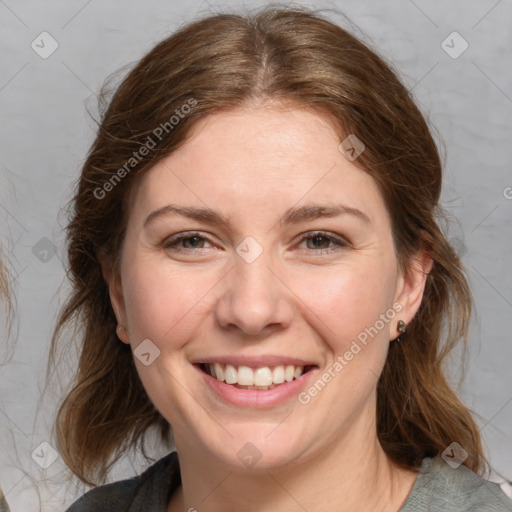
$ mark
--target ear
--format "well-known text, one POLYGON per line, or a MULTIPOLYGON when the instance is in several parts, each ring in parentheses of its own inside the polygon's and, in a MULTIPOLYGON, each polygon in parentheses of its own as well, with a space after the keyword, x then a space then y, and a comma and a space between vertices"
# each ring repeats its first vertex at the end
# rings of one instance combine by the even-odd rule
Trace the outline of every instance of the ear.
POLYGON ((99 257, 103 276, 108 287, 111 304, 115 314, 118 325, 116 331, 117 335, 122 342, 129 344, 129 338, 127 328, 127 318, 122 286, 121 278, 117 269, 113 265, 110 258, 105 255, 99 257))
POLYGON ((424 245, 413 257, 409 266, 400 276, 397 285, 395 296, 395 303, 399 303, 402 307, 399 314, 397 314, 396 321, 390 328, 390 339, 394 339, 401 334, 396 327, 399 320, 404 321, 406 325, 410 323, 419 309, 422 301, 427 278, 433 266, 433 262, 428 249, 424 245))

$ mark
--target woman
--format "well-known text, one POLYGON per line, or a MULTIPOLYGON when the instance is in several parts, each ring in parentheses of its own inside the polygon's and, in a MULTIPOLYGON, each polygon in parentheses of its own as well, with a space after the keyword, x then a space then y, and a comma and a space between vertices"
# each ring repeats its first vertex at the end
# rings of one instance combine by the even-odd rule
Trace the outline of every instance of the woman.
POLYGON ((74 289, 55 330, 54 345, 70 321, 84 326, 77 380, 60 408, 57 422, 60 453, 72 471, 86 483, 103 482, 112 464, 129 448, 142 447, 145 432, 155 428, 167 442, 171 428, 176 449, 138 477, 94 489, 72 505, 69 512, 110 510, 143 511, 389 511, 512 510, 512 506, 498 487, 479 478, 485 463, 478 430, 470 414, 450 388, 440 367, 444 357, 467 333, 471 300, 461 263, 435 223, 441 186, 441 162, 428 126, 403 85, 384 61, 346 31, 308 10, 268 8, 253 16, 215 15, 186 26, 151 50, 125 78, 109 103, 81 174, 68 233, 70 275, 74 289))

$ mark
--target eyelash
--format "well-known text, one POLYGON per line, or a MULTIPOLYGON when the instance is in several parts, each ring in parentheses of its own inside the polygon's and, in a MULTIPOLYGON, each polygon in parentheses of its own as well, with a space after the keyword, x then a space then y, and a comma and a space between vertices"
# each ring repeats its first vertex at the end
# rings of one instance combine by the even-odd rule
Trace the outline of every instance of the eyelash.
MULTIPOLYGON (((340 250, 349 246, 349 243, 343 239, 322 231, 316 231, 307 233, 301 238, 299 243, 319 237, 322 237, 336 244, 337 247, 330 247, 326 249, 319 250, 309 249, 316 255, 329 254, 340 250)), ((209 237, 199 233, 200 232, 190 232, 178 234, 167 239, 164 243, 164 248, 173 250, 179 252, 188 252, 188 253, 202 250, 202 248, 188 249, 178 247, 178 244, 183 241, 192 238, 199 238, 207 241, 212 244, 215 244, 209 237)))

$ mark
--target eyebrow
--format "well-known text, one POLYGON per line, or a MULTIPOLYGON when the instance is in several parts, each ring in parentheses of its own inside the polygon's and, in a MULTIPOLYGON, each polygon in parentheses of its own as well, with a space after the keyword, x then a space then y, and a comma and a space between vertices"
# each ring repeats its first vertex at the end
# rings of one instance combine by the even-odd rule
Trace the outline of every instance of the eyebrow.
POLYGON ((371 221, 368 215, 356 208, 343 205, 317 205, 313 204, 287 210, 283 216, 280 222, 286 224, 295 224, 320 218, 328 218, 337 217, 343 215, 351 215, 361 220, 366 224, 371 225, 371 221))
MULTIPOLYGON (((356 208, 343 205, 322 205, 312 204, 299 207, 293 207, 287 210, 278 222, 280 224, 291 225, 322 218, 331 218, 343 215, 349 215, 358 218, 366 224, 371 225, 371 221, 367 214, 356 208)), ((186 206, 170 205, 166 205, 150 213, 146 218, 143 224, 144 228, 158 217, 165 216, 170 214, 183 216, 195 220, 204 222, 215 225, 224 225, 230 228, 230 222, 229 217, 210 209, 186 206)))

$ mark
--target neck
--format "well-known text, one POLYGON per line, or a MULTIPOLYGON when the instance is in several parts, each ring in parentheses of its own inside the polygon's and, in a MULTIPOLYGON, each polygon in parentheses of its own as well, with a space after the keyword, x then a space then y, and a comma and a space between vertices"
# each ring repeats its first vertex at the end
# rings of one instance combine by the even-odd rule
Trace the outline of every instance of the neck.
POLYGON ((276 469, 240 470, 223 464, 200 453, 193 453, 190 445, 181 450, 176 439, 183 485, 175 494, 169 506, 168 512, 196 510, 203 512, 249 511, 254 512, 272 511, 277 512, 303 511, 314 512, 355 512, 371 510, 377 512, 397 512, 409 493, 416 478, 416 473, 399 467, 391 462, 379 444, 374 423, 368 427, 367 418, 355 424, 346 435, 336 435, 334 443, 323 443, 324 448, 287 466, 276 469))

